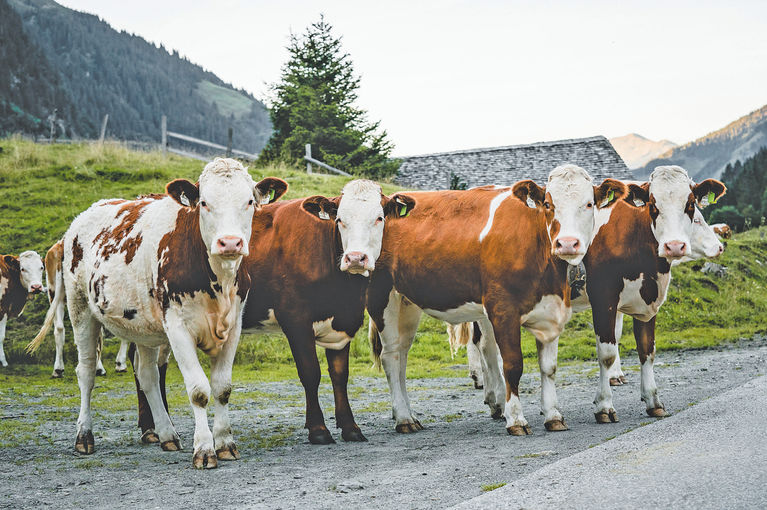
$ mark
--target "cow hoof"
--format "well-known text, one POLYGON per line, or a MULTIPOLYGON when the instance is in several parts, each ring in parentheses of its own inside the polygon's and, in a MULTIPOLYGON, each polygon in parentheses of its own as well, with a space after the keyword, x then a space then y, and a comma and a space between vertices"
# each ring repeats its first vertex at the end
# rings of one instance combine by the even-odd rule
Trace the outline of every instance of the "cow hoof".
POLYGON ((413 420, 413 423, 403 423, 397 424, 395 428, 396 432, 405 434, 412 433, 423 430, 423 427, 418 420, 413 420))
POLYGON ((94 437, 91 430, 86 432, 78 434, 75 445, 75 451, 82 454, 88 455, 93 453, 95 449, 94 444, 94 437))
POLYGON ((368 442, 367 438, 364 436, 359 428, 353 428, 355 429, 342 430, 342 439, 347 442, 368 442))
POLYGON ((98 376, 102 377, 107 375, 107 373, 105 369, 100 369, 96 371, 96 376, 98 376))
POLYGON ((312 444, 322 445, 333 444, 336 442, 330 433, 327 429, 317 429, 319 430, 309 431, 309 442, 312 444))
POLYGON ((517 436, 532 435, 532 430, 528 423, 525 425, 514 425, 510 427, 507 427, 507 433, 510 435, 517 436))
POLYGON ((612 423, 616 423, 619 421, 615 410, 612 409, 608 411, 601 411, 595 414, 596 421, 600 424, 612 423))
POLYGON ((115 368, 115 373, 124 373, 127 371, 127 367, 126 366, 116 365, 115 368))
MULTIPOLYGON (((175 437, 174 439, 162 442, 160 445, 163 451, 180 451, 183 449, 179 439, 175 437)), ((158 440, 159 442, 159 437, 158 440)))
POLYGON ((140 440, 144 444, 152 444, 159 443, 160 441, 159 437, 153 429, 147 429, 142 435, 140 440))
POLYGON ((55 369, 52 374, 51 377, 53 379, 58 379, 63 377, 64 369, 55 369))
POLYGON ((668 414, 663 407, 656 407, 658 408, 648 409, 647 408, 647 412, 648 416, 656 418, 660 418, 668 416, 668 414))
POLYGON ((609 381, 610 386, 620 386, 624 384, 619 377, 612 377, 614 378, 610 378, 609 381))
POLYGON ((484 388, 483 384, 479 383, 478 381, 474 380, 474 388, 478 390, 479 390, 484 388))
POLYGON ((215 452, 212 450, 202 450, 195 452, 193 458, 193 464, 194 468, 199 469, 212 469, 217 468, 217 458, 215 452))
POLYGON ((627 383, 627 379, 625 375, 621 375, 620 377, 619 375, 619 379, 622 384, 626 384, 627 383))
POLYGON ((495 420, 499 420, 499 419, 503 418, 503 410, 501 407, 497 407, 492 411, 491 416, 491 418, 495 420))
POLYGON ((240 459, 240 455, 237 448, 234 444, 229 445, 231 446, 226 446, 217 450, 216 451, 216 455, 219 460, 226 461, 232 461, 240 459))
POLYGON ((570 429, 565 423, 564 419, 556 419, 546 422, 544 424, 547 431, 553 432, 560 431, 565 431, 570 429))

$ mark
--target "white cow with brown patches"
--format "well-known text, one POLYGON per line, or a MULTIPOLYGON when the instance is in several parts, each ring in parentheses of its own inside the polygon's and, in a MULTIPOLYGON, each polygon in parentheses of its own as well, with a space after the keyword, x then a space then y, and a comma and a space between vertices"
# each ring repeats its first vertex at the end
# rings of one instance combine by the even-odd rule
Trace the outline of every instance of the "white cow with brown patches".
POLYGON ((166 186, 167 195, 156 195, 133 200, 101 200, 77 217, 63 237, 63 289, 57 289, 43 328, 31 345, 39 345, 52 323, 56 307, 65 294, 78 352, 77 376, 81 392, 81 406, 77 426, 76 451, 87 455, 94 451, 90 402, 93 389, 99 331, 102 326, 137 345, 137 376, 154 416, 155 430, 164 450, 180 450, 180 440, 162 403, 157 364, 160 348, 169 343, 181 371, 195 418, 193 465, 197 468, 215 468, 218 460, 239 459, 228 416, 228 402, 231 389, 231 368, 241 329, 241 310, 250 286, 249 275, 239 266, 248 249, 252 220, 262 204, 276 200, 287 190, 286 182, 269 177, 256 184, 238 161, 218 158, 205 167, 197 184, 177 179, 166 186), (198 347, 211 357, 210 383, 196 355, 198 347), (213 434, 208 425, 206 408, 211 399, 215 413, 213 434))
POLYGON ((6 255, 0 257, 0 366, 6 367, 8 365, 3 346, 8 318, 18 317, 23 311, 29 296, 42 292, 43 288, 42 280, 43 264, 41 257, 35 251, 25 251, 18 256, 6 255))

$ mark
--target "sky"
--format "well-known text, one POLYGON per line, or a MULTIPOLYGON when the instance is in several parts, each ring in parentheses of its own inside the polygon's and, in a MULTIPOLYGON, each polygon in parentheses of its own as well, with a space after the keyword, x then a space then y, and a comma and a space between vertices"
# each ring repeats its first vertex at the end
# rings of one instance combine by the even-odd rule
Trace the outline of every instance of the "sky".
POLYGON ((261 100, 267 97, 269 83, 278 82, 291 32, 300 33, 322 13, 340 37, 361 79, 358 105, 387 130, 398 156, 601 135, 613 137, 635 132, 651 139, 685 143, 717 129, 767 103, 767 2, 762 0, 590 1, 392 0, 378 1, 154 0, 108 1, 100 0, 58 0, 67 7, 96 14, 117 29, 134 33, 183 55, 237 87, 245 89, 261 100))

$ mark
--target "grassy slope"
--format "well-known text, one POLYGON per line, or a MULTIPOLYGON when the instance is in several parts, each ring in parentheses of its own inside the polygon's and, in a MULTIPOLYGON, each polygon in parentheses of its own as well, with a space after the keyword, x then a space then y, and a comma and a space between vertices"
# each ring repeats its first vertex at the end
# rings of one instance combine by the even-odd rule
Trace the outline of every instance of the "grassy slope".
MULTIPOLYGON (((97 199, 107 197, 132 197, 138 194, 162 191, 166 182, 177 177, 196 179, 202 166, 199 162, 159 155, 130 152, 118 146, 38 146, 14 140, 2 140, 0 144, 4 150, 0 158, 0 252, 6 253, 32 249, 44 252, 63 232, 73 217, 97 199)), ((658 315, 658 350, 709 347, 739 337, 767 331, 767 324, 763 319, 767 313, 767 227, 735 236, 718 262, 730 268, 729 278, 722 279, 700 273, 701 262, 674 268, 670 296, 658 315)), ((235 380, 258 380, 291 378, 296 376, 289 349, 283 336, 244 336, 238 355, 235 380)), ((449 368, 466 362, 464 350, 451 360, 443 324, 431 318, 424 318, 410 356, 409 375, 419 377, 463 374, 449 368)), ((251 169, 253 176, 275 175, 285 178, 291 185, 290 198, 314 194, 337 195, 346 178, 311 175, 285 168, 251 169)), ((590 311, 575 316, 560 339, 560 361, 594 359, 595 351, 590 311)), ((12 364, 30 360, 22 354, 22 348, 39 326, 46 304, 45 298, 39 296, 28 308, 23 317, 10 322, 6 350, 12 364)), ((14 369, 8 381, 30 383, 29 375, 38 374, 41 384, 52 364, 53 341, 51 337, 34 359, 45 365, 14 369)), ((381 375, 370 368, 367 328, 363 326, 352 344, 352 375, 381 375)), ((535 341, 525 332, 523 342, 527 370, 535 367, 535 341)), ((635 348, 630 319, 626 319, 621 349, 624 356, 635 348)), ((109 370, 117 348, 116 340, 107 340, 105 360, 109 370)), ((69 331, 66 358, 70 376, 75 353, 69 331)), ((385 184, 387 194, 397 188, 385 184)))

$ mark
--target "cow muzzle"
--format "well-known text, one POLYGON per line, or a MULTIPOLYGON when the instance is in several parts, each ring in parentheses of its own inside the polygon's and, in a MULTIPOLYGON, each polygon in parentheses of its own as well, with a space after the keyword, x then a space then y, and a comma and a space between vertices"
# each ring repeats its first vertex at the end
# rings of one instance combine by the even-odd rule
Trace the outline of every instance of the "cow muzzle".
POLYGON ((365 253, 357 251, 351 251, 353 252, 348 252, 343 255, 340 267, 341 271, 345 271, 354 274, 361 274, 368 276, 370 271, 374 269, 374 266, 370 263, 370 259, 365 253))
POLYGON ((664 243, 663 248, 663 256, 668 259, 677 259, 688 255, 689 249, 688 251, 689 244, 681 241, 672 241, 664 243))
POLYGON ((225 257, 233 257, 245 255, 244 250, 245 245, 243 239, 238 236, 222 236, 216 240, 214 254, 225 257))
POLYGON ((38 283, 30 285, 29 289, 29 293, 32 294, 38 294, 42 292, 43 290, 43 286, 41 283, 38 283))
POLYGON ((582 247, 580 240, 574 237, 560 237, 555 240, 554 247, 554 254, 559 257, 566 259, 575 257, 583 254, 581 249, 582 247))

